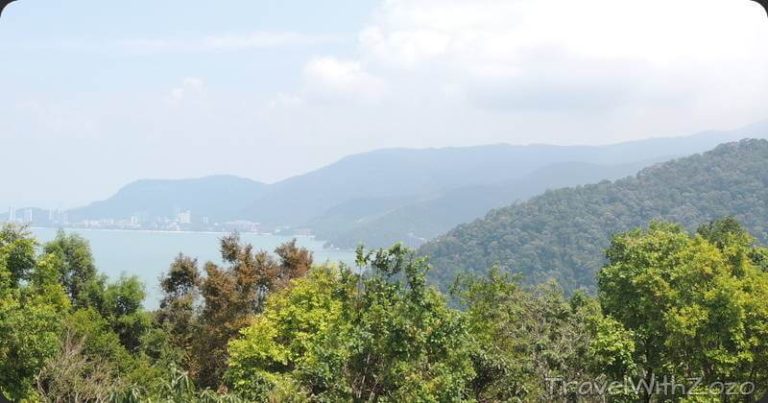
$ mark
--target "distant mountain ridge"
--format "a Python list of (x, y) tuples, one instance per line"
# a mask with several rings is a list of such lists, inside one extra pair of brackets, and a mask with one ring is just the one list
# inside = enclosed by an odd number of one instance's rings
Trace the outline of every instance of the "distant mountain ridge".
[(262, 223), (264, 229), (308, 229), (331, 244), (341, 247), (353, 247), (360, 242), (377, 248), (400, 240), (416, 247), (457, 225), (483, 216), (488, 210), (524, 200), (547, 190), (628, 176), (653, 163), (708, 150), (721, 143), (748, 137), (764, 137), (768, 132), (768, 121), (733, 131), (703, 133), (687, 137), (652, 139), (602, 146), (506, 145), (421, 149), (387, 149), (349, 156), (323, 168), (273, 184), (266, 184), (231, 176), (218, 176), (186, 180), (145, 180), (130, 184), (108, 199), (68, 211), (70, 221), (100, 219), (123, 219), (138, 215), (147, 218), (172, 216), (180, 211), (191, 210), (194, 220), (205, 216), (214, 221), (245, 220)]
[(426, 149), (389, 149), (351, 156), (316, 171), (274, 184), (246, 210), (247, 216), (257, 221), (275, 225), (304, 226), (341, 204), (357, 199), (399, 198), (408, 204), (437, 197), (446, 192), (468, 186), (494, 185), (519, 179), (552, 164), (579, 162), (601, 165), (613, 165), (686, 155), (710, 149), (732, 136), (717, 134), (707, 134), (683, 139), (659, 139), (605, 146), (563, 146), (541, 145), (516, 146), (503, 144), (477, 147)]
[(134, 182), (122, 188), (113, 196), (103, 201), (96, 202), (84, 207), (69, 211), (69, 221), (89, 219), (123, 219), (138, 215), (152, 218), (157, 217), (171, 217), (183, 210), (189, 210), (199, 215), (208, 217), (213, 220), (229, 220), (239, 218), (243, 209), (266, 189), (266, 185), (252, 180), (233, 176), (222, 175), (194, 179), (174, 180), (142, 180)]
[[(347, 220), (337, 218), (333, 211), (328, 212), (321, 218), (310, 223), (320, 238), (329, 240), (332, 244), (347, 247), (353, 247), (361, 242), (373, 247), (383, 247), (401, 241), (411, 246), (416, 247), (462, 223), (484, 216), (489, 210), (507, 205), (513, 202), (522, 201), (551, 189), (621, 178), (635, 174), (641, 169), (658, 161), (642, 161), (636, 163), (617, 165), (601, 165), (578, 162), (553, 164), (537, 170), (523, 177), (505, 181), (500, 184), (467, 186), (449, 190), (435, 197), (400, 206), (384, 211), (378, 210), (371, 214), (348, 215)], [(343, 210), (335, 214), (345, 214)]]
[(485, 218), (458, 227), (422, 247), (420, 253), (430, 257), (435, 268), (431, 274), (434, 281), (444, 286), (450, 283), (460, 272), (483, 273), (496, 264), (507, 271), (521, 273), (528, 282), (535, 283), (555, 278), (568, 290), (594, 287), (594, 275), (603, 263), (603, 252), (613, 234), (646, 225), (650, 220), (663, 219), (678, 222), (692, 229), (711, 220), (733, 215), (763, 242), (768, 242), (768, 140), (746, 140), (719, 146), (712, 151), (653, 166), (640, 172), (637, 176), (616, 181), (550, 191), (526, 202), (491, 211)]
[[(493, 149), (492, 157), (475, 164), (466, 164), (470, 160), (465, 154), (463, 162), (446, 161), (455, 171), (464, 172), (483, 167), (479, 172), (492, 172), (481, 183), (447, 186), (440, 190), (431, 189), (404, 201), (400, 206), (390, 206), (366, 213), (352, 214), (353, 210), (364, 211), (352, 201), (332, 207), (305, 224), (321, 238), (336, 246), (348, 248), (361, 243), (374, 247), (384, 247), (399, 240), (416, 247), (459, 224), (482, 217), (491, 209), (521, 201), (550, 189), (616, 179), (635, 174), (641, 169), (656, 163), (709, 150), (722, 143), (749, 137), (768, 137), (768, 120), (733, 131), (712, 131), (684, 137), (650, 139), (603, 146), (560, 146), (540, 145), (518, 146), (505, 145), (487, 146), (484, 150)], [(391, 150), (410, 153), (410, 159), (420, 159), (419, 150)], [(361, 203), (371, 203), (374, 197), (357, 195)], [(470, 156), (477, 148), (458, 149)]]

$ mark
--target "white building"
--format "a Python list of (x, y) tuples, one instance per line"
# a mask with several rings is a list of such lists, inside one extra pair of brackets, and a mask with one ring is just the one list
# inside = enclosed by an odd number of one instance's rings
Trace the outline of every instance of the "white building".
[(192, 216), (191, 211), (187, 210), (188, 211), (183, 211), (177, 214), (177, 220), (178, 224), (184, 225), (188, 225), (191, 224), (192, 220)]

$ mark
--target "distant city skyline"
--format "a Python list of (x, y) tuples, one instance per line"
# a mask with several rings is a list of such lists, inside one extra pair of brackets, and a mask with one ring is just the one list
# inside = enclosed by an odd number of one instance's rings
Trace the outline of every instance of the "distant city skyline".
[(125, 184), (140, 178), (188, 178), (227, 173), (270, 183), (319, 168), (350, 154), (391, 147), (423, 148), (501, 143), (606, 144), (652, 137), (680, 136), (713, 129), (733, 129), (768, 118), (768, 31), (764, 11), (755, 2), (735, 0), (481, 0), (274, 0), (192, 4), (178, 0), (113, 3), (90, 0), (54, 0), (47, 2), (19, 1), (8, 6), (0, 23), (0, 139), (0, 211), (30, 206), (65, 209), (108, 197)]

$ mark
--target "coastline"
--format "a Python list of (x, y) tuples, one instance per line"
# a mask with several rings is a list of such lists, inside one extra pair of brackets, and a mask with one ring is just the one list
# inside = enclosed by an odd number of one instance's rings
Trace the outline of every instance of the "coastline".
[(293, 239), (317, 242), (323, 244), (323, 250), (338, 252), (353, 252), (354, 249), (339, 248), (334, 246), (329, 246), (328, 241), (316, 237), (316, 235), (288, 235), (269, 233), (252, 232), (224, 231), (205, 231), (183, 230), (164, 230), (142, 229), (118, 228), (94, 228), (63, 226), (56, 227), (38, 226), (28, 226), (30, 230), (56, 231), (61, 230), (68, 232), (80, 233), (85, 232), (118, 233), (156, 234), (200, 235), (216, 235), (225, 236), (235, 232), (241, 235), (258, 238), (275, 238), (282, 239), (286, 241)]
[(50, 226), (29, 226), (30, 229), (55, 230), (61, 229), (67, 231), (90, 231), (113, 232), (125, 232), (148, 233), (181, 234), (217, 234), (226, 235), (235, 232), (239, 234), (245, 234), (254, 236), (273, 237), (295, 238), (300, 239), (316, 239), (315, 235), (286, 235), (270, 233), (266, 233), (247, 231), (205, 231), (183, 230), (165, 230), (143, 229), (119, 228), (101, 228), (83, 227), (61, 226), (54, 227)]

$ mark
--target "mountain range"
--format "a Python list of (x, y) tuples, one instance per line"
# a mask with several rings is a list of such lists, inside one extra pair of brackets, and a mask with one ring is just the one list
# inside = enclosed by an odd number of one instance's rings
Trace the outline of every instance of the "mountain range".
[(536, 284), (553, 278), (567, 290), (582, 288), (592, 290), (595, 284), (594, 275), (604, 263), (603, 252), (609, 243), (612, 235), (646, 225), (652, 220), (668, 220), (682, 224), (691, 230), (712, 220), (729, 216), (736, 218), (763, 243), (768, 242), (768, 141), (755, 139), (721, 145), (711, 151), (653, 166), (630, 178), (550, 191), (524, 202), (491, 211), (485, 218), (458, 227), (423, 246), (419, 253), (430, 257), (435, 269), (431, 274), (433, 281), (445, 287), (449, 286), (459, 273), (485, 273), (494, 265), (506, 271), (520, 274), (528, 282)]
[(418, 246), (460, 224), (482, 217), (490, 210), (526, 200), (547, 190), (617, 179), (635, 174), (642, 168), (678, 157), (709, 150), (718, 144), (748, 137), (765, 137), (768, 132), (768, 121), (734, 131), (708, 132), (686, 137), (660, 138), (603, 146), (508, 145), (504, 144), (470, 147), (421, 149), (384, 149), (350, 156), (326, 167), (272, 184), (266, 184), (239, 177), (221, 176), (182, 180), (142, 180), (127, 185), (111, 198), (68, 211), (69, 221), (108, 219), (125, 219), (135, 216), (148, 220), (172, 216), (180, 211), (191, 211), (195, 220), (204, 217), (212, 221), (247, 220), (261, 223), (262, 228), (309, 229), (320, 238), (335, 246), (346, 248), (362, 243), (374, 247), (383, 247), (399, 241)]

